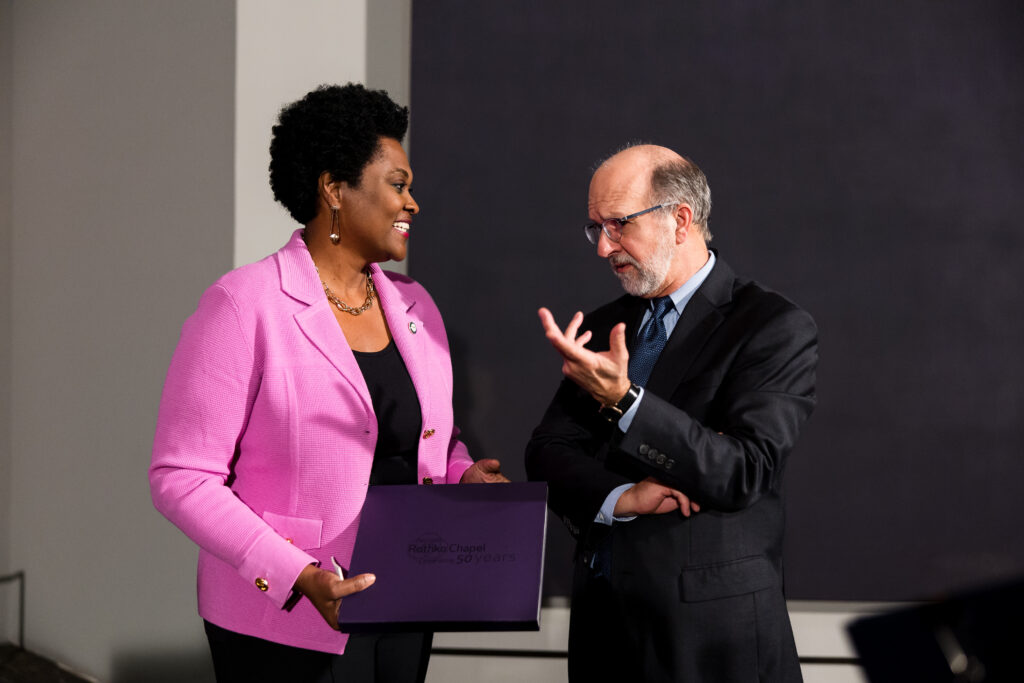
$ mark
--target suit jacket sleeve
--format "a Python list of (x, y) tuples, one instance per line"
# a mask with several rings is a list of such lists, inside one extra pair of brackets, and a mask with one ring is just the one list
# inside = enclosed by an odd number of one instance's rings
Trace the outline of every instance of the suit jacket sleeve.
[(794, 445), (800, 428), (815, 406), (815, 370), (817, 362), (817, 332), (812, 317), (775, 294), (773, 300), (746, 321), (748, 330), (733, 348), (728, 344), (714, 350), (728, 360), (699, 375), (694, 381), (681, 383), (669, 398), (647, 391), (629, 429), (618, 444), (617, 454), (638, 470), (680, 490), (710, 510), (735, 511), (751, 506), (766, 492), (779, 489), (785, 458)]
[(561, 517), (574, 537), (579, 537), (593, 522), (607, 495), (619, 485), (633, 481), (629, 477), (606, 468), (604, 462), (613, 432), (613, 425), (599, 415), (597, 403), (570, 380), (563, 380), (553, 400), (527, 446), (526, 453), (526, 469), (529, 480), (547, 481), (549, 488), (549, 504), (552, 510)]

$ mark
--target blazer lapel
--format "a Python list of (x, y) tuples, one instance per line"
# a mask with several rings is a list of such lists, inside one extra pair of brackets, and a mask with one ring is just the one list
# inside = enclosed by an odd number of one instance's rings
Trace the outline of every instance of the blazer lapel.
[(372, 264), (371, 269), (380, 303), (393, 339), (407, 369), (420, 402), (422, 419), (425, 423), (429, 420), (430, 400), (433, 390), (429, 383), (430, 367), (426, 352), (427, 335), (425, 331), (425, 322), (417, 313), (415, 299), (403, 295), (377, 264)]
[(664, 397), (670, 396), (677, 386), (686, 378), (692, 364), (714, 331), (725, 318), (718, 308), (731, 301), (732, 282), (736, 279), (730, 267), (718, 258), (712, 271), (687, 304), (652, 372), (646, 388), (655, 394)]
[(374, 415), (369, 391), (361, 371), (327, 300), (310, 255), (301, 238), (301, 230), (297, 230), (287, 245), (278, 254), (282, 291), (308, 306), (294, 315), (297, 324), (310, 341), (340, 373), (360, 397), (370, 416)]

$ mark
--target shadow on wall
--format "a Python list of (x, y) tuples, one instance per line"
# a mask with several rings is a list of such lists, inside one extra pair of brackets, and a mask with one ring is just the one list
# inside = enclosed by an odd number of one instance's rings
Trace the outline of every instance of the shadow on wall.
[(191, 649), (186, 651), (168, 651), (160, 652), (144, 651), (125, 653), (115, 655), (112, 671), (111, 683), (180, 683), (185, 680), (191, 683), (216, 683), (210, 653), (205, 649)]

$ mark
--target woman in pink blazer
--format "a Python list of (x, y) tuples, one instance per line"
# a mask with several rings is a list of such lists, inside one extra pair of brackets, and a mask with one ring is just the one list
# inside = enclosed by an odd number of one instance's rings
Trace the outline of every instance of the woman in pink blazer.
[(372, 574), (342, 579), (332, 569), (332, 556), (347, 568), (369, 484), (502, 481), (497, 460), (472, 461), (453, 424), (451, 363), (445, 330), (438, 310), (426, 290), (409, 278), (379, 269), (378, 261), (404, 259), (417, 205), (409, 190), (413, 175), (401, 144), (409, 115), (383, 93), (352, 85), (321, 87), (282, 110), (271, 141), (271, 183), (275, 196), (304, 228), (296, 231), (278, 253), (224, 275), (205, 292), (195, 313), (186, 321), (168, 372), (159, 412), (150, 475), (155, 507), (199, 545), (198, 602), (211, 645), (218, 681), (424, 680), (430, 635), (347, 636), (336, 631), (340, 599), (373, 584)]

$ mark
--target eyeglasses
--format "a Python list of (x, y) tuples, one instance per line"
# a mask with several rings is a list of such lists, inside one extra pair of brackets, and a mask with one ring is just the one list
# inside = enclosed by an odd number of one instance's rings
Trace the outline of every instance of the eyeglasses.
[(595, 222), (584, 226), (584, 232), (589, 242), (594, 245), (598, 244), (602, 230), (607, 238), (613, 242), (618, 243), (621, 239), (623, 227), (632, 220), (648, 213), (664, 208), (669, 208), (675, 206), (674, 204), (660, 204), (620, 218), (607, 219), (599, 223)]

